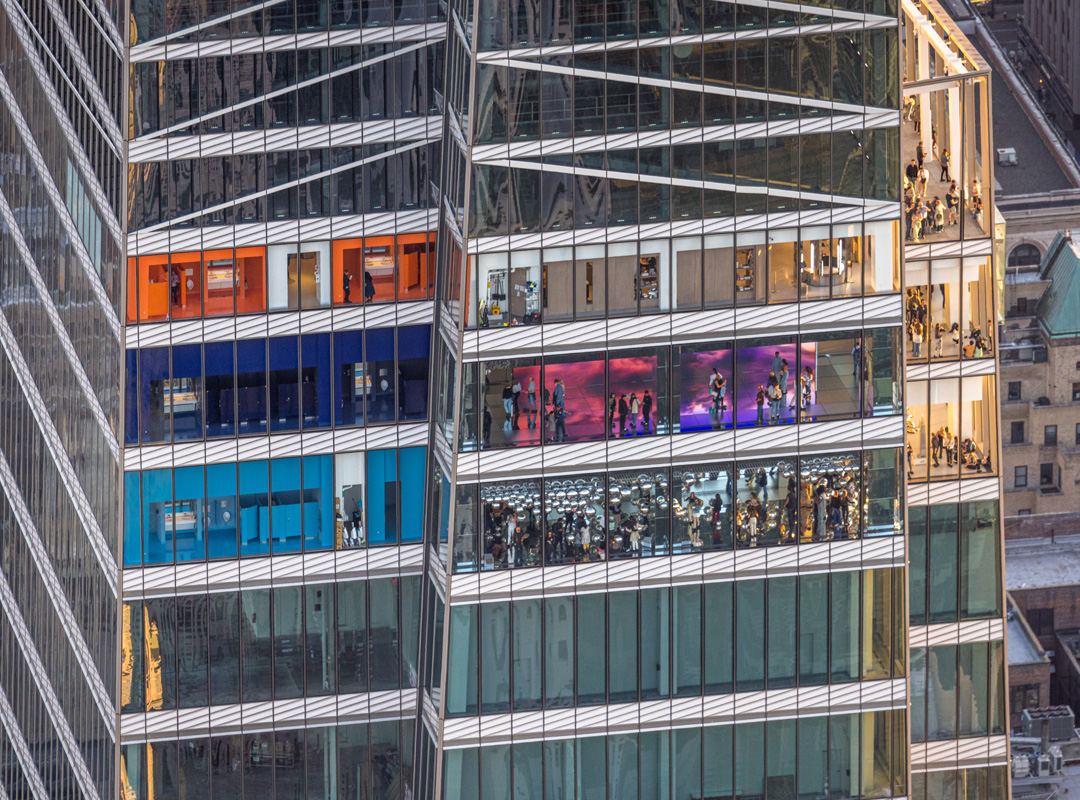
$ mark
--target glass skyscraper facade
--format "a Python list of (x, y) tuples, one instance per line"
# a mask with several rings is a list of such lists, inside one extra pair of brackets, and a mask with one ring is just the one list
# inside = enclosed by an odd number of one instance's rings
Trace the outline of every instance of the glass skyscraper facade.
[[(0, 1), (0, 547), (0, 798), (532, 800), (900, 797), (993, 800), (1007, 796), (995, 334), (999, 307), (986, 66), (934, 0), (592, 2), (588, 0), (271, 0), (265, 3)], [(928, 166), (957, 174), (958, 202), (905, 169), (918, 145)]]

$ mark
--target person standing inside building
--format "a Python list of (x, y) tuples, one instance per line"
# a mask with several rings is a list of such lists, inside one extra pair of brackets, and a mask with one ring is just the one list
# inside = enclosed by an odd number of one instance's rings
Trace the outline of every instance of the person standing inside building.
[(947, 216), (948, 216), (947, 224), (950, 226), (957, 224), (958, 220), (958, 210), (960, 202), (960, 193), (957, 184), (953, 181), (946, 195)]
[(555, 385), (552, 396), (553, 404), (557, 407), (563, 409), (565, 412), (565, 405), (564, 401), (565, 395), (565, 389), (561, 379), (555, 379)]
[(530, 430), (536, 427), (537, 409), (537, 398), (535, 380), (530, 376), (527, 392), (527, 425)]
[(618, 435), (621, 436), (625, 435), (626, 431), (626, 421), (629, 414), (629, 403), (626, 393), (620, 396), (618, 403), (619, 423)]
[(510, 431), (513, 417), (513, 394), (512, 385), (508, 379), (502, 391), (502, 401), (505, 414), (505, 418), (503, 427), (504, 431)]
[(617, 401), (615, 393), (613, 392), (609, 395), (608, 404), (608, 429), (610, 433), (614, 433), (614, 420), (617, 408)]
[(641, 408), (640, 400), (637, 398), (636, 393), (631, 393), (629, 401), (630, 413), (630, 434), (633, 436), (637, 434), (637, 421)]
[(764, 387), (763, 385), (759, 385), (756, 397), (757, 421), (758, 426), (764, 426), (764, 408), (766, 397)]
[(905, 175), (910, 182), (914, 186), (918, 179), (919, 165), (915, 159), (912, 159), (905, 169)]
[(364, 271), (364, 297), (366, 302), (371, 302), (376, 294), (376, 291), (372, 276), (370, 272)]
[(643, 431), (645, 435), (649, 435), (652, 431), (651, 420), (651, 416), (653, 403), (653, 399), (650, 391), (646, 388), (641, 406)]
[(726, 382), (721, 373), (714, 369), (712, 382), (709, 390), (713, 400), (713, 410), (718, 422), (723, 420), (723, 413), (726, 408), (725, 395), (726, 397)]

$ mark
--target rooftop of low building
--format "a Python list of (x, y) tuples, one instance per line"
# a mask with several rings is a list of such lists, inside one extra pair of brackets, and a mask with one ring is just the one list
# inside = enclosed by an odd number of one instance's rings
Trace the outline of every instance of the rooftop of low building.
[(1080, 584), (1080, 534), (1056, 536), (1052, 538), (1010, 540), (1005, 542), (1005, 577), (1006, 589), (1011, 591), (1042, 587)]

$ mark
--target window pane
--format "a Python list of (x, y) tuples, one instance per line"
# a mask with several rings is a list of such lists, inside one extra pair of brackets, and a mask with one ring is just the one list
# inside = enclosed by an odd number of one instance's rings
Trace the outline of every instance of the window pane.
[(301, 483), (301, 458), (280, 458), (271, 460), (271, 502), (270, 506), (271, 528), (273, 539), (273, 549), (274, 553), (296, 552), (302, 550), (303, 534), (303, 522), (305, 507)]
[(400, 639), (397, 582), (389, 578), (381, 578), (369, 581), (370, 623), (370, 691), (395, 690), (400, 687), (400, 658), (399, 647)]
[(960, 592), (961, 602), (959, 612), (962, 619), (1000, 615), (1001, 597), (1000, 572), (1000, 540), (997, 503), (989, 501), (961, 503), (960, 514), (961, 557)]
[(638, 734), (618, 734), (612, 733), (607, 736), (608, 752), (608, 785), (611, 797), (633, 797), (638, 794)]
[(266, 393), (266, 340), (242, 340), (236, 342), (238, 414), (240, 434), (265, 433), (267, 422)]
[(510, 610), (508, 602), (484, 603), (480, 606), (481, 694), (481, 713), (498, 713), (510, 710)]
[(736, 608), (745, 610), (736, 612), (736, 691), (760, 690), (764, 688), (765, 632), (761, 620), (760, 609), (765, 607), (765, 580), (752, 580), (735, 582)]
[(300, 401), (304, 428), (328, 427), (330, 423), (331, 407), (331, 358), (330, 333), (305, 335), (301, 337), (301, 376)]
[(427, 418), (428, 387), (431, 326), (427, 325), (402, 326), (397, 329), (397, 374), (399, 383), (398, 416), (400, 420), (418, 420)]
[(304, 696), (304, 656), (302, 587), (278, 587), (273, 590), (273, 639), (274, 661), (274, 699), (289, 699)]
[(734, 765), (736, 797), (755, 797), (764, 795), (765, 753), (765, 722), (754, 722), (734, 726), (735, 734), (735, 754)]
[(336, 651), (334, 639), (335, 629), (334, 598), (334, 587), (330, 584), (313, 584), (304, 587), (305, 652), (306, 658), (305, 671), (306, 693), (309, 697), (333, 693), (336, 689), (335, 658)]
[(272, 699), (273, 678), (272, 661), (273, 634), (271, 624), (271, 601), (269, 588), (241, 592), (241, 609), (242, 655), (243, 675), (242, 690), (243, 702), (263, 701)]
[(574, 780), (575, 760), (575, 740), (544, 741), (544, 800), (574, 800), (575, 794)]
[(144, 603), (146, 632), (144, 641), (146, 672), (146, 711), (167, 710), (176, 708), (176, 636), (175, 597), (149, 599)]
[(858, 752), (859, 742), (859, 727), (860, 717), (856, 714), (829, 716), (829, 778), (830, 798), (842, 799), (858, 796), (859, 788), (858, 761), (853, 755)]
[(709, 694), (728, 693), (733, 690), (733, 656), (734, 648), (733, 611), (733, 594), (734, 584), (730, 583), (709, 583), (704, 586), (705, 598), (704, 631), (705, 692)]
[(569, 706), (573, 704), (574, 691), (573, 680), (575, 662), (574, 655), (574, 599), (565, 597), (545, 599), (544, 674), (546, 706), (550, 708)]
[(798, 644), (800, 685), (818, 685), (827, 683), (829, 679), (828, 660), (829, 605), (828, 598), (829, 576), (824, 574), (802, 576), (799, 580), (799, 637)]
[[(577, 674), (577, 705), (602, 704), (606, 702), (605, 686), (608, 658), (607, 642), (601, 632), (603, 628), (600, 622), (606, 619), (604, 595), (586, 595), (576, 597), (577, 613), (576, 635), (577, 639), (577, 664), (581, 667)], [(617, 663), (612, 653), (612, 664), (619, 663), (619, 669), (625, 672), (630, 670), (635, 690), (637, 677), (636, 658), (637, 653), (636, 634), (634, 630), (632, 644), (629, 649), (628, 660)], [(618, 596), (623, 604), (627, 602), (625, 595), (629, 594), (633, 600), (636, 618), (636, 593), (619, 593), (611, 595), (612, 599)], [(626, 649), (625, 642), (620, 654)]]
[(363, 336), (361, 331), (347, 331), (334, 333), (334, 392), (337, 399), (335, 410), (336, 425), (362, 425), (364, 416), (364, 403), (370, 387), (370, 377), (364, 372), (363, 351)]
[(338, 691), (342, 693), (366, 692), (368, 683), (367, 657), (368, 653), (367, 584), (362, 581), (347, 581), (337, 584), (337, 637)]
[(177, 560), (202, 560), (206, 558), (205, 522), (207, 517), (204, 508), (204, 467), (185, 467), (174, 470), (174, 488), (173, 519)]
[(172, 347), (172, 378), (168, 388), (167, 404), (172, 413), (174, 436), (176, 441), (203, 438), (203, 417), (202, 410), (203, 390), (202, 386), (203, 380), (202, 349), (198, 344)]
[(298, 341), (296, 336), (269, 338), (269, 418), (271, 431), (290, 431), (299, 429), (300, 409), (299, 365)]
[(209, 624), (210, 703), (215, 706), (240, 702), (240, 629), (239, 596), (235, 591), (227, 593), (210, 595)]
[(142, 563), (141, 522), (140, 472), (125, 472), (124, 477), (124, 527), (123, 560), (124, 566), (136, 566)]
[(703, 754), (704, 797), (727, 797), (732, 795), (734, 775), (733, 760), (734, 726), (726, 726), (705, 727), (704, 732)]
[(796, 720), (791, 719), (771, 720), (767, 723), (767, 765), (766, 778), (769, 795), (774, 796), (794, 798), (796, 783)]
[(243, 462), (239, 463), (240, 552), (241, 556), (261, 555), (268, 554), (270, 549), (270, 519), (268, 489), (268, 461)]
[(909, 603), (910, 625), (927, 625), (927, 518), (928, 512), (925, 506), (910, 506), (908, 514), (909, 561), (908, 577), (909, 581)]
[(171, 469), (145, 470), (142, 475), (143, 522), (143, 544), (144, 564), (173, 562), (173, 490)]
[(859, 572), (843, 572), (831, 574), (831, 584), (830, 627), (832, 639), (831, 644), (831, 662), (830, 669), (833, 682), (843, 682), (857, 680), (859, 675)]
[(303, 458), (303, 484), (302, 513), (305, 549), (312, 550), (333, 548), (335, 531), (333, 497), (333, 457), (326, 455), (321, 456), (308, 456)]
[(989, 721), (987, 704), (989, 689), (988, 659), (989, 655), (987, 642), (976, 642), (959, 645), (959, 678), (963, 686), (970, 687), (971, 695), (970, 701), (961, 702), (959, 706), (960, 711), (958, 730), (960, 736), (983, 736), (987, 734)]
[(798, 797), (802, 800), (810, 800), (820, 797), (824, 787), (828, 786), (827, 770), (828, 760), (828, 717), (805, 717), (798, 720), (799, 759), (798, 770)]
[(958, 564), (958, 508), (955, 504), (930, 505), (929, 542), (929, 569), (928, 573), (930, 612), (930, 623), (952, 622), (957, 620)]
[(398, 449), (402, 501), (401, 510), (401, 542), (421, 541), (424, 509), (424, 493), (423, 488), (425, 479), (426, 447), (413, 447)]
[(233, 342), (207, 343), (204, 347), (205, 366), (206, 420), (206, 436), (211, 437), (236, 435), (236, 391), (234, 387), (235, 376)]
[(540, 600), (521, 600), (513, 603), (513, 710), (540, 708), (542, 679), (541, 660), (542, 628)]
[(178, 649), (177, 687), (178, 707), (185, 708), (204, 706), (208, 701), (208, 598), (205, 594), (176, 597), (177, 631), (178, 641), (183, 644)]
[[(608, 649), (610, 656), (609, 685), (609, 702), (630, 702), (638, 700), (638, 641), (639, 629), (637, 592), (612, 592), (608, 596), (609, 622)], [(579, 605), (579, 643), (583, 636), (598, 639), (595, 617), (583, 617)], [(590, 660), (578, 660), (580, 665), (591, 671), (597, 668), (597, 663)], [(586, 656), (579, 644), (580, 659)]]
[(957, 645), (943, 645), (929, 648), (927, 667), (927, 738), (932, 741), (952, 739), (956, 737), (957, 729)]
[(645, 589), (640, 592), (641, 612), (640, 650), (641, 678), (641, 699), (669, 696), (670, 630), (670, 592), (666, 589)]
[(235, 557), (238, 551), (237, 546), (237, 466), (233, 464), (220, 464), (206, 466), (207, 496), (206, 520), (209, 558)]
[[(891, 666), (893, 658), (894, 637), (892, 627), (895, 616), (893, 605), (896, 594), (893, 590), (893, 571), (889, 568), (868, 570), (864, 572), (863, 588), (864, 600), (864, 627), (862, 664), (864, 680), (884, 679), (891, 677)], [(865, 620), (865, 614), (871, 614), (871, 620)]]
[(148, 348), (140, 350), (139, 388), (140, 403), (141, 439), (143, 444), (169, 441), (171, 437), (168, 412), (170, 407), (166, 401), (167, 387), (169, 379), (169, 348)]
[(399, 379), (395, 365), (394, 329), (372, 329), (365, 332), (366, 375), (367, 389), (367, 418), (369, 422), (390, 422), (395, 421), (397, 385)]
[(674, 660), (672, 672), (673, 685), (671, 693), (675, 696), (693, 696), (701, 694), (702, 682), (702, 599), (700, 586), (683, 586), (674, 588), (674, 619), (672, 625), (674, 640), (671, 647)]
[[(678, 729), (672, 732), (673, 739), (672, 750), (672, 798), (690, 798), (702, 796), (702, 770), (705, 763), (702, 757), (702, 731), (696, 728), (691, 729)], [(714, 762), (725, 760), (720, 754), (712, 753), (710, 760)]]
[(367, 501), (367, 541), (372, 545), (388, 544), (398, 541), (398, 501), (397, 450), (368, 451), (366, 458), (366, 469), (368, 482)]
[(768, 583), (768, 685), (770, 689), (794, 686), (796, 674), (796, 578), (792, 577), (772, 578)]

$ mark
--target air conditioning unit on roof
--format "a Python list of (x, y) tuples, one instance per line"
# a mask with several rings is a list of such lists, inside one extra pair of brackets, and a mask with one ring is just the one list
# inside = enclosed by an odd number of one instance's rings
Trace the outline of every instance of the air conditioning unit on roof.
[(1015, 148), (1008, 147), (1010, 148), (997, 148), (998, 164), (1002, 166), (1017, 166), (1017, 158)]

